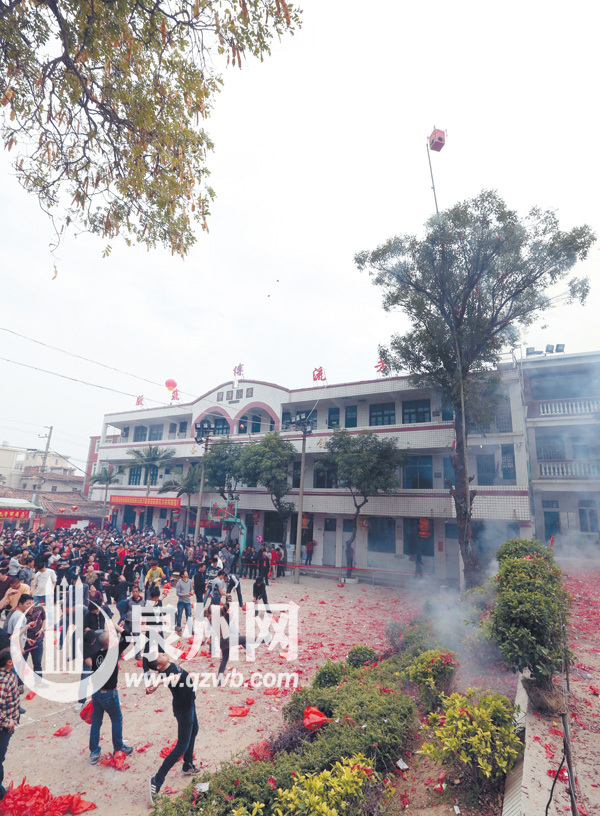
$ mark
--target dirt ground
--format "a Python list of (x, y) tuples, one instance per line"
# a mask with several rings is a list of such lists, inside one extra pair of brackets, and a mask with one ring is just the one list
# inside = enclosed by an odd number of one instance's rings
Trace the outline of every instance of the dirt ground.
[[(10, 743), (5, 764), (5, 787), (11, 780), (18, 785), (25, 776), (29, 785), (47, 785), (54, 795), (79, 793), (96, 804), (98, 816), (120, 813), (130, 816), (144, 816), (149, 811), (148, 780), (161, 763), (160, 751), (177, 737), (169, 689), (160, 688), (150, 696), (142, 689), (124, 689), (124, 671), (136, 670), (131, 661), (121, 662), (119, 693), (124, 721), (124, 741), (136, 749), (129, 759), (130, 768), (122, 771), (100, 765), (89, 766), (89, 728), (70, 707), (60, 706), (38, 697), (21, 703), (27, 709)], [(328, 658), (343, 659), (352, 645), (365, 642), (377, 649), (384, 649), (384, 626), (391, 618), (406, 621), (419, 612), (423, 598), (406, 590), (357, 585), (339, 588), (334, 580), (302, 576), (300, 585), (294, 585), (292, 577), (279, 580), (268, 588), (269, 602), (276, 603), (295, 601), (299, 606), (299, 658), (292, 665), (264, 646), (259, 647), (256, 663), (237, 662), (236, 667), (248, 679), (253, 671), (298, 671), (301, 684), (309, 680), (318, 666)], [(262, 689), (198, 689), (196, 702), (200, 731), (196, 744), (196, 764), (211, 768), (278, 730), (282, 723), (281, 710), (287, 695), (266, 695)], [(189, 777), (182, 776), (179, 763), (168, 775), (163, 791), (177, 793), (189, 783)], [(189, 671), (215, 671), (218, 665), (210, 658), (200, 656), (181, 664)], [(245, 718), (232, 718), (228, 707), (244, 705), (247, 695), (256, 699)], [(102, 728), (102, 754), (112, 751), (109, 722), (106, 718)], [(74, 730), (66, 737), (53, 737), (54, 731), (68, 723)], [(244, 579), (242, 589), (247, 599), (251, 584)], [(150, 746), (140, 754), (137, 749)]]

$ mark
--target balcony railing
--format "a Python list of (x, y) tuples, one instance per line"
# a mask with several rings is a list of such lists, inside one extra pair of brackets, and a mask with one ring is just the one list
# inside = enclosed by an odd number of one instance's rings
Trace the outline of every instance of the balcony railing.
[(600, 464), (595, 462), (583, 461), (546, 461), (539, 463), (539, 474), (540, 478), (553, 478), (557, 479), (570, 478), (577, 478), (581, 479), (590, 478), (600, 478)]
[(600, 398), (583, 398), (579, 399), (567, 399), (538, 402), (536, 406), (537, 408), (535, 415), (542, 417), (590, 415), (600, 411)]

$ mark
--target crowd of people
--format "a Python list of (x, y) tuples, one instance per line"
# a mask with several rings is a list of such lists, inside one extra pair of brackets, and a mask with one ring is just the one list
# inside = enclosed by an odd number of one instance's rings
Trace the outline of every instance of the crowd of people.
[[(20, 702), (24, 687), (14, 668), (10, 647), (11, 636), (19, 637), (24, 660), (31, 661), (34, 672), (43, 679), (44, 635), (48, 625), (59, 630), (59, 648), (67, 641), (59, 621), (52, 620), (54, 605), (46, 608), (46, 599), (59, 584), (63, 599), (68, 597), (68, 587), (80, 582), (83, 602), (83, 671), (81, 677), (81, 698), (74, 708), (81, 712), (88, 698), (86, 679), (102, 666), (112, 645), (105, 622), (110, 618), (119, 637), (119, 654), (132, 642), (136, 606), (154, 609), (159, 630), (163, 594), (173, 587), (177, 603), (175, 629), (177, 633), (193, 621), (193, 604), (202, 604), (207, 616), (215, 603), (220, 606), (221, 681), (229, 655), (229, 604), (234, 592), (238, 603), (243, 604), (242, 580), (252, 580), (252, 600), (264, 604), (265, 615), (270, 612), (266, 589), (270, 579), (285, 577), (286, 561), (284, 548), (265, 544), (240, 548), (238, 540), (228, 539), (222, 542), (201, 537), (196, 546), (189, 537), (174, 537), (167, 527), (158, 534), (151, 528), (96, 529), (92, 528), (29, 532), (9, 529), (0, 534), (0, 801), (5, 794), (3, 765), (11, 737), (25, 711)], [(151, 802), (155, 800), (169, 770), (183, 754), (183, 774), (197, 773), (193, 760), (194, 743), (198, 732), (194, 690), (187, 681), (187, 671), (171, 660), (162, 647), (151, 654), (148, 641), (136, 657), (142, 660), (144, 672), (158, 672), (168, 683), (173, 699), (173, 713), (177, 723), (177, 743), (149, 782)], [(111, 721), (113, 750), (128, 755), (134, 750), (123, 741), (123, 722), (117, 689), (119, 661), (108, 679), (91, 694), (92, 714), (89, 743), (91, 765), (100, 761), (100, 729), (105, 713)], [(245, 646), (245, 638), (238, 633), (240, 645)], [(150, 693), (158, 687), (152, 684), (145, 689)]]

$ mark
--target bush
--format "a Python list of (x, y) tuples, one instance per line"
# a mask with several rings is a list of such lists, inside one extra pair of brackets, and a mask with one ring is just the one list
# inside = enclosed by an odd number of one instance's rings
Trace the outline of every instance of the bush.
[(420, 699), (429, 711), (442, 702), (442, 695), (449, 693), (459, 664), (454, 654), (437, 649), (424, 652), (416, 658), (414, 662), (405, 672), (405, 677), (418, 687)]
[(426, 619), (413, 619), (402, 633), (399, 643), (400, 652), (409, 651), (414, 658), (425, 651), (431, 650), (437, 646), (436, 639), (432, 627)]
[(313, 681), (313, 686), (319, 688), (335, 687), (341, 683), (344, 677), (344, 664), (336, 663), (328, 659), (324, 664), (317, 669)]
[[(273, 812), (277, 816), (291, 816), (295, 814), (311, 814), (320, 813), (326, 816), (353, 816), (363, 813), (363, 804), (369, 790), (381, 786), (380, 779), (366, 758), (359, 754), (336, 762), (332, 769), (324, 771), (319, 774), (297, 774), (291, 788), (277, 791), (277, 801)], [(252, 810), (242, 807), (233, 810), (233, 816), (264, 816), (264, 805), (254, 802)]]
[(550, 561), (554, 561), (553, 551), (547, 546), (542, 544), (536, 540), (527, 540), (516, 539), (507, 541), (499, 547), (496, 553), (496, 558), (500, 565), (506, 558), (522, 558), (528, 555), (532, 556), (537, 555), (543, 556)]
[(500, 594), (509, 591), (544, 591), (546, 587), (551, 592), (564, 594), (562, 587), (562, 571), (551, 561), (539, 556), (527, 556), (523, 557), (503, 558), (497, 578), (497, 589)]
[(377, 652), (371, 647), (364, 645), (358, 645), (351, 648), (348, 654), (347, 661), (348, 665), (354, 668), (358, 668), (362, 666), (374, 663), (377, 658)]
[(529, 669), (531, 676), (540, 688), (550, 688), (552, 684), (552, 675), (561, 668), (563, 653), (563, 643), (562, 622), (565, 616), (565, 610), (561, 593), (542, 589), (521, 591), (508, 591), (501, 594), (496, 607), (491, 614), (491, 633), (501, 652), (504, 660), (514, 672)]
[(492, 625), (492, 620), (490, 615), (486, 615), (469, 627), (463, 639), (463, 648), (467, 651), (471, 658), (483, 666), (487, 666), (500, 663), (502, 660), (502, 655), (499, 648), (492, 635), (491, 627)]
[(472, 782), (477, 784), (498, 782), (514, 765), (522, 746), (514, 730), (515, 706), (505, 696), (488, 692), (479, 697), (475, 690), (468, 689), (466, 695), (455, 693), (445, 700), (442, 714), (433, 713), (429, 715), (428, 731), (433, 732), (431, 741), (423, 745), (422, 752), (437, 761), (446, 762), (454, 766), (461, 765), (467, 770)]
[(405, 626), (399, 621), (392, 620), (385, 626), (385, 636), (387, 641), (392, 649), (397, 650), (399, 647), (399, 643), (400, 637)]

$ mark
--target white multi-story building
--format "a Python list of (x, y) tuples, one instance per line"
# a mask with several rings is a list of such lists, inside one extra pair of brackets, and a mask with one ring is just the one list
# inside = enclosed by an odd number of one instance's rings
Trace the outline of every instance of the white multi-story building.
[[(120, 483), (109, 488), (115, 524), (150, 523), (158, 530), (172, 522), (175, 493), (158, 495), (159, 485), (199, 460), (203, 451), (194, 441), (194, 425), (209, 418), (216, 436), (223, 435), (240, 444), (280, 429), (300, 411), (309, 411), (314, 425), (307, 442), (303, 513), (303, 535), (317, 541), (313, 565), (338, 566), (344, 564), (344, 544), (352, 529), (354, 506), (348, 491), (313, 466), (335, 428), (346, 428), (351, 434), (369, 430), (395, 440), (409, 457), (393, 494), (371, 497), (364, 508), (355, 544), (355, 563), (358, 568), (413, 572), (412, 559), (418, 547), (423, 556), (424, 570), (443, 580), (458, 581), (459, 567), (457, 531), (453, 503), (444, 479), (454, 477), (450, 462), (454, 437), (452, 415), (446, 410), (439, 392), (415, 388), (405, 376), (293, 390), (270, 383), (246, 380), (222, 384), (191, 403), (139, 409), (105, 415), (98, 453), (99, 462), (121, 467)], [(491, 427), (469, 436), (469, 465), (476, 491), (473, 520), (476, 542), (483, 551), (492, 551), (508, 537), (531, 537), (532, 530), (520, 371), (511, 365), (503, 369), (503, 400)], [(261, 534), (266, 541), (281, 542), (281, 528), (268, 494), (259, 487), (239, 487), (239, 515), (245, 520), (250, 544)], [(146, 498), (145, 476), (126, 451), (150, 444), (173, 448), (176, 453), (171, 465), (150, 474), (150, 496)], [(298, 503), (301, 435), (296, 431), (280, 431), (297, 445), (299, 459), (290, 470), (289, 499)], [(419, 519), (429, 520), (430, 537), (419, 536)], [(90, 494), (93, 499), (102, 500), (105, 489), (99, 484)], [(287, 531), (294, 547), (296, 520), (293, 516)], [(204, 494), (203, 508), (220, 499), (215, 494)], [(176, 512), (180, 530), (186, 513)], [(207, 529), (208, 534), (219, 534), (219, 529)]]
[(543, 356), (531, 355), (522, 362), (523, 379), (527, 414), (528, 445), (530, 458), (532, 497), (537, 537), (547, 543), (554, 537), (558, 547), (568, 545), (577, 551), (586, 552), (586, 544), (596, 547), (599, 540), (598, 514), (600, 507), (600, 353), (553, 354)]

